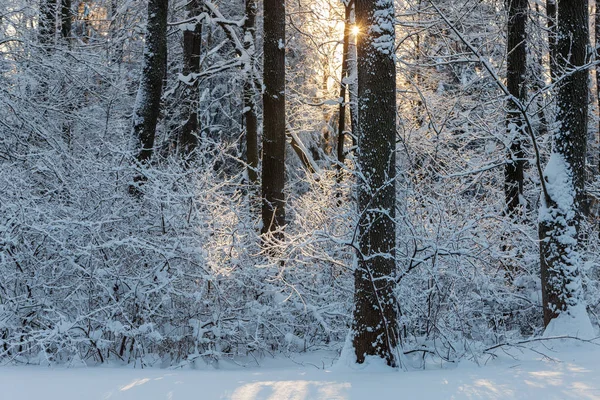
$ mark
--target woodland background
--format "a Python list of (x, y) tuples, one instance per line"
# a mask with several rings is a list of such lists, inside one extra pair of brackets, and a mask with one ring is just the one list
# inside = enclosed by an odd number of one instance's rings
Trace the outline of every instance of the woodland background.
[[(257, 107), (257, 133), (261, 132), (262, 42), (262, 5), (258, 3), (254, 41), (249, 47), (244, 26), (247, 4), (240, 0), (189, 2), (169, 1), (164, 85), (151, 163), (137, 164), (132, 120), (142, 69), (147, 2), (126, 0), (72, 1), (67, 10), (54, 1), (0, 0), (0, 359), (4, 362), (54, 364), (118, 362), (167, 366), (232, 357), (342, 348), (351, 324), (357, 219), (350, 95), (343, 125), (344, 139), (339, 139), (340, 87), (353, 91), (353, 71), (342, 77), (344, 27), (347, 21), (346, 5), (336, 0), (288, 0), (286, 14), (286, 234), (276, 239), (277, 252), (262, 247), (257, 177), (248, 168), (247, 125), (248, 100)], [(397, 91), (396, 276), (402, 351), (415, 367), (429, 359), (445, 362), (478, 357), (494, 345), (541, 334), (543, 329), (537, 213), (540, 203), (540, 181), (532, 142), (523, 145), (526, 160), (522, 210), (517, 216), (505, 213), (504, 170), (511, 141), (506, 129), (507, 99), (481, 61), (492, 67), (501, 81), (506, 79), (507, 33), (507, 3), (497, 0), (436, 1), (395, 1)], [(529, 1), (527, 11), (527, 103), (542, 166), (549, 160), (556, 107), (550, 70), (546, 3)], [(596, 209), (598, 162), (598, 86), (590, 80), (586, 187), (589, 203), (581, 227), (583, 288), (590, 318), (597, 327), (600, 302), (599, 236)], [(201, 42), (196, 72), (186, 62), (184, 34), (193, 30)], [(38, 22), (47, 5), (54, 17), (48, 26)], [(141, 173), (145, 179), (137, 195), (130, 190)], [(196, 113), (197, 126), (189, 133), (190, 114)], [(351, 45), (360, 32), (345, 31)], [(595, 57), (590, 53), (590, 73), (595, 74)], [(463, 39), (477, 49), (477, 58)]]

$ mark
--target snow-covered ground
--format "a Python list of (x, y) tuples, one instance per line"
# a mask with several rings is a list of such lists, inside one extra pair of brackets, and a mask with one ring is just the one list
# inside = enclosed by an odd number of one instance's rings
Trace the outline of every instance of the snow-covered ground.
[(234, 364), (222, 363), (218, 369), (146, 369), (97, 367), (89, 368), (57, 368), (22, 366), (0, 368), (0, 400), (155, 400), (179, 400), (183, 399), (202, 400), (230, 399), (235, 400), (330, 400), (353, 399), (361, 400), (384, 399), (600, 399), (600, 348), (592, 344), (582, 343), (561, 344), (545, 342), (526, 345), (526, 348), (504, 348), (496, 350), (497, 358), (480, 360), (481, 366), (465, 361), (456, 367), (405, 371), (395, 371), (378, 367), (356, 370), (338, 366), (331, 367), (332, 359), (323, 354), (304, 355), (293, 360), (288, 359), (262, 360), (260, 366), (239, 367)]

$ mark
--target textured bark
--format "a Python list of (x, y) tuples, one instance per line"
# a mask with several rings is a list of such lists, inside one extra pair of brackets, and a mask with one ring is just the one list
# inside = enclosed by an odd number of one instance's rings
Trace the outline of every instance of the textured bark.
[[(537, 52), (532, 68), (534, 76), (533, 81), (534, 86), (533, 91), (536, 92), (541, 92), (545, 86), (544, 73), (545, 64), (544, 57), (542, 52)], [(541, 95), (537, 97), (537, 103), (538, 109), (537, 113), (539, 121), (539, 124), (537, 132), (538, 137), (544, 137), (548, 132), (548, 124), (545, 107), (545, 97)], [(543, 14), (540, 10), (540, 5), (536, 1), (535, 6), (536, 23), (540, 26), (543, 26), (542, 18), (545, 18)]]
[(72, 17), (72, 12), (71, 8), (72, 4), (71, 0), (61, 0), (61, 34), (64, 39), (68, 39), (71, 37)]
[(156, 127), (160, 111), (160, 102), (162, 93), (163, 79), (165, 72), (165, 61), (167, 54), (166, 32), (167, 24), (168, 0), (149, 0), (148, 5), (148, 16), (142, 73), (133, 115), (133, 133), (138, 142), (138, 146), (136, 158), (139, 163), (144, 164), (149, 161), (153, 153)]
[[(186, 159), (191, 156), (198, 144), (198, 136), (200, 132), (198, 113), (199, 89), (198, 80), (191, 75), (198, 74), (200, 70), (201, 42), (202, 38), (202, 22), (196, 22), (194, 30), (184, 30), (183, 35), (183, 74), (189, 77), (191, 83), (185, 86), (183, 108), (186, 121), (181, 130), (179, 140), (179, 150), (182, 157)], [(187, 5), (189, 18), (196, 16), (201, 12), (201, 0), (192, 0)]]
[(119, 34), (121, 18), (119, 18), (118, 11), (118, 0), (110, 0), (110, 4), (108, 17), (110, 22), (108, 34), (112, 45), (110, 50), (112, 54), (111, 55), (111, 62), (120, 65), (123, 60), (123, 55), (124, 47), (123, 40), (119, 40)]
[(39, 41), (44, 45), (49, 45), (53, 42), (56, 26), (56, 14), (57, 0), (40, 0), (39, 22), (38, 27)]
[(378, 356), (392, 366), (398, 365), (395, 355), (397, 343), (397, 310), (393, 290), (396, 270), (395, 253), (395, 186), (396, 90), (394, 52), (393, 0), (356, 0), (356, 22), (361, 28), (357, 48), (358, 70), (358, 99), (359, 107), (357, 165), (360, 178), (358, 186), (358, 208), (360, 215), (358, 230), (358, 261), (354, 275), (355, 281), (353, 335), (353, 344), (358, 364), (364, 362), (366, 356)]
[(351, 32), (351, 12), (352, 2), (345, 5), (345, 19), (343, 45), (342, 66), (340, 85), (340, 99), (338, 123), (337, 142), (337, 181), (341, 183), (343, 174), (342, 167), (345, 161), (345, 153), (344, 149), (346, 120), (346, 94), (348, 85), (349, 73), (349, 62), (348, 58), (349, 44)]
[(263, 68), (264, 78), (263, 109), (264, 114), (263, 131), (262, 178), (262, 233), (271, 232), (285, 225), (285, 200), (284, 196), (285, 174), (285, 146), (286, 142), (285, 109), (285, 0), (264, 0), (264, 64)]
[[(350, 129), (352, 133), (352, 145), (354, 149), (357, 145), (358, 127), (358, 102), (357, 98), (358, 94), (357, 81), (357, 54), (356, 37), (354, 40), (350, 40), (348, 44), (348, 52), (347, 54), (349, 82), (348, 87), (348, 95), (350, 103), (350, 122), (351, 124)], [(350, 11), (350, 25), (356, 25), (355, 6), (355, 0), (349, 1)]]
[(556, 74), (556, 64), (557, 60), (556, 47), (557, 36), (556, 33), (557, 11), (557, 0), (546, 0), (546, 12), (548, 33), (549, 47), (549, 62), (551, 77), (552, 81), (554, 81)]
[(246, 0), (245, 4), (246, 12), (246, 18), (244, 22), (244, 44), (246, 51), (250, 56), (249, 65), (246, 66), (244, 86), (243, 90), (244, 112), (246, 143), (246, 157), (248, 178), (251, 183), (256, 183), (258, 179), (258, 164), (259, 160), (258, 145), (258, 125), (257, 110), (255, 98), (256, 94), (254, 83), (255, 42), (256, 38), (256, 30), (257, 0)]
[[(600, 0), (595, 0), (595, 13), (594, 24), (595, 38), (596, 60), (600, 60)], [(598, 122), (598, 130), (596, 138), (597, 142), (600, 142), (600, 65), (596, 65), (595, 69), (596, 81), (596, 98), (597, 102)], [(596, 173), (600, 175), (600, 154), (597, 154), (597, 168)]]
[[(578, 251), (580, 246), (578, 235), (585, 195), (584, 190), (587, 135), (588, 85), (588, 71), (584, 69), (564, 76), (557, 92), (557, 120), (560, 126), (554, 136), (553, 153), (563, 159), (570, 176), (569, 183), (570, 187), (560, 193), (549, 193), (544, 197), (547, 217), (541, 216), (539, 230), (543, 304), (545, 326), (562, 312), (566, 312), (581, 300), (581, 286)], [(561, 0), (558, 9), (557, 41), (556, 45), (557, 59), (557, 72), (561, 74), (568, 70), (585, 65), (589, 38), (587, 2), (579, 0)], [(574, 193), (574, 200), (572, 206), (564, 207), (564, 193)]]
[(525, 157), (522, 144), (526, 139), (525, 122), (514, 102), (515, 99), (523, 104), (526, 100), (527, 92), (525, 78), (527, 66), (526, 27), (528, 0), (507, 0), (508, 15), (507, 34), (507, 87), (513, 99), (509, 99), (506, 120), (507, 135), (510, 140), (510, 145), (507, 156), (509, 161), (505, 166), (505, 194), (506, 212), (510, 215), (520, 212), (520, 200), (523, 194)]

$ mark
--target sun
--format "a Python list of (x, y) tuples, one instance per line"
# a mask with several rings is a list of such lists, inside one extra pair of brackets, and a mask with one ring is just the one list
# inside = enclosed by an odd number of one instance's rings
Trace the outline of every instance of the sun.
[(358, 35), (360, 32), (360, 27), (356, 25), (351, 28), (351, 31), (354, 36), (358, 36)]

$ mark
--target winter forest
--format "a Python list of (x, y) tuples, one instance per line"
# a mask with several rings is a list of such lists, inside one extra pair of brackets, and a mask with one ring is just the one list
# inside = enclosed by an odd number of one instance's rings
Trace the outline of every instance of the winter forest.
[(0, 364), (5, 365), (118, 365), (170, 368), (328, 351), (355, 365), (376, 360), (401, 370), (482, 360), (513, 344), (567, 338), (593, 342), (600, 319), (600, 57), (600, 1), (575, 0), (0, 0)]

